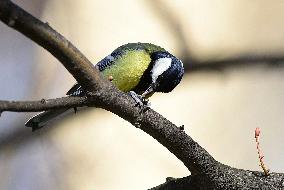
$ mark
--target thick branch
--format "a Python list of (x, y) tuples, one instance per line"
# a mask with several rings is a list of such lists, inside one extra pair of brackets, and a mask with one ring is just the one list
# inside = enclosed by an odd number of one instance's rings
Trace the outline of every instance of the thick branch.
[(107, 94), (96, 97), (98, 103), (96, 105), (100, 107), (110, 111), (130, 122), (135, 126), (141, 129), (151, 136), (157, 140), (170, 151), (182, 161), (189, 170), (193, 173), (206, 172), (208, 168), (204, 164), (206, 163), (212, 167), (217, 163), (209, 153), (199, 145), (181, 129), (165, 118), (158, 113), (150, 109), (142, 111), (139, 107), (135, 107), (135, 103), (136, 104), (132, 98), (126, 94), (116, 91), (112, 86), (106, 90)]
[(242, 170), (229, 167), (224, 165), (220, 165), (219, 172), (221, 169), (222, 173), (216, 172), (215, 180), (211, 180), (215, 177), (213, 175), (211, 179), (204, 175), (205, 174), (187, 176), (187, 177), (175, 179), (176, 178), (170, 178), (164, 183), (155, 187), (154, 187), (149, 190), (178, 190), (182, 189), (191, 190), (207, 190), (216, 189), (225, 190), (242, 189), (269, 190), (277, 190), (284, 189), (284, 178), (283, 174), (277, 173), (273, 173), (269, 176), (265, 176), (262, 172), (254, 172), (246, 170)]

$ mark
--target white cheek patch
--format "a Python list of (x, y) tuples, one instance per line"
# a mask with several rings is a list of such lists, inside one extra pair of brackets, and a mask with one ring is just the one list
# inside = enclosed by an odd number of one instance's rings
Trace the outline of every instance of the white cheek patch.
[(164, 72), (171, 66), (172, 59), (170, 58), (158, 58), (160, 59), (156, 60), (153, 66), (151, 73), (152, 78), (152, 82), (155, 83), (158, 77)]

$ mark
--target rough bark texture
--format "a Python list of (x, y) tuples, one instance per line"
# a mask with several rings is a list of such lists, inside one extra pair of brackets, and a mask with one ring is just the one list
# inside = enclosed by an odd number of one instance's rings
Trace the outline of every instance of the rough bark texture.
[(153, 137), (177, 157), (191, 172), (190, 176), (179, 179), (175, 179), (169, 178), (166, 183), (160, 185), (151, 189), (236, 189), (284, 189), (284, 175), (280, 173), (272, 173), (268, 176), (264, 176), (263, 172), (257, 172), (238, 169), (227, 166), (222, 164), (217, 161), (204, 149), (189, 136), (185, 132), (182, 127), (178, 127), (156, 112), (151, 109), (146, 109), (135, 106), (134, 100), (126, 94), (119, 91), (108, 82), (102, 79), (99, 73), (81, 52), (62, 36), (53, 29), (47, 24), (43, 23), (8, 0), (0, 0), (0, 20), (4, 23), (25, 35), (55, 56), (85, 89), (89, 91), (88, 96), (80, 98), (72, 97), (68, 97), (50, 100), (32, 101), (30, 102), (0, 101), (0, 113), (4, 111), (37, 111), (62, 108), (62, 107), (95, 106), (108, 110), (123, 118)]

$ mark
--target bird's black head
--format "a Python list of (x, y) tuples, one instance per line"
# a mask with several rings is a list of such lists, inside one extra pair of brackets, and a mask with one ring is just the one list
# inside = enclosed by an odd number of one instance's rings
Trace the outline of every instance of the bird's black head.
[(171, 54), (167, 52), (163, 51), (160, 51), (152, 53), (151, 58), (153, 65), (151, 72), (152, 84), (153, 91), (158, 92), (162, 92), (166, 93), (172, 91), (180, 82), (183, 76), (184, 72), (183, 63), (177, 58)]

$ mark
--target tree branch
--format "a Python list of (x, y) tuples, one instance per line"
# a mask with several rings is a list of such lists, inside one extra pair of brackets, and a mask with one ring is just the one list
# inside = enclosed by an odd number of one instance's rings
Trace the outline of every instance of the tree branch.
[(20, 32), (44, 48), (57, 58), (64, 66), (74, 77), (85, 89), (94, 90), (100, 90), (102, 86), (106, 84), (101, 78), (98, 70), (94, 68), (93, 64), (70, 42), (57, 32), (50, 27), (48, 23), (44, 23), (39, 20), (28, 13), (10, 1), (8, 0), (0, 0), (0, 17), (1, 21), (11, 27)]
[(221, 59), (210, 59), (202, 61), (194, 59), (188, 60), (184, 60), (185, 63), (189, 63), (186, 68), (186, 72), (204, 71), (205, 70), (214, 71), (219, 71), (228, 68), (244, 66), (259, 65), (265, 65), (273, 67), (282, 66), (284, 66), (284, 56), (280, 54), (270, 55), (257, 55), (249, 54), (247, 55), (239, 55), (234, 57), (230, 57)]
[(271, 173), (268, 177), (264, 177), (261, 172), (254, 172), (236, 169), (222, 164), (218, 162), (204, 149), (189, 136), (185, 132), (182, 128), (176, 126), (165, 118), (151, 109), (146, 110), (139, 107), (135, 107), (135, 102), (130, 96), (117, 90), (111, 83), (106, 81), (101, 78), (99, 73), (89, 61), (68, 41), (54, 30), (48, 25), (43, 23), (26, 12), (8, 0), (0, 0), (0, 20), (22, 33), (46, 49), (56, 57), (76, 79), (79, 83), (83, 85), (84, 89), (89, 91), (87, 98), (83, 99), (70, 97), (45, 101), (45, 103), (33, 102), (10, 102), (4, 101), (0, 102), (0, 110), (7, 110), (11, 111), (16, 110), (37, 111), (49, 109), (56, 109), (66, 103), (66, 106), (74, 107), (77, 103), (87, 105), (94, 105), (110, 111), (123, 118), (153, 137), (158, 141), (183, 162), (186, 167), (190, 170), (192, 175), (183, 180), (192, 180), (196, 182), (196, 186), (191, 187), (189, 182), (186, 188), (199, 189), (277, 189), (283, 188), (283, 184), (284, 174)]
[(181, 51), (181, 57), (184, 63), (185, 71), (188, 72), (205, 71), (203, 70), (210, 71), (220, 71), (227, 68), (237, 67), (242, 66), (257, 65), (266, 63), (269, 66), (276, 66), (283, 65), (284, 59), (283, 53), (273, 54), (266, 54), (268, 55), (249, 53), (251, 54), (244, 54), (223, 58), (218, 59), (210, 58), (206, 60), (200, 60), (193, 55), (190, 46), (187, 44), (190, 44), (190, 38), (188, 38), (190, 32), (189, 28), (185, 33), (183, 30), (182, 24), (178, 18), (178, 14), (173, 13), (172, 7), (168, 5), (165, 1), (158, 0), (152, 1), (154, 0), (149, 0), (145, 2), (147, 2), (153, 10), (153, 11), (161, 20), (165, 25), (169, 31), (171, 31), (176, 40)]
[[(164, 183), (155, 187), (154, 187), (149, 190), (178, 190), (182, 189), (193, 190), (205, 190), (218, 189), (222, 190), (245, 189), (276, 190), (284, 189), (284, 178), (283, 174), (277, 173), (272, 173), (268, 176), (266, 176), (261, 172), (257, 172), (232, 168), (221, 164), (219, 168), (214, 172), (213, 172), (215, 176), (208, 176), (203, 174), (193, 175), (182, 178), (174, 179), (176, 178), (170, 178)], [(222, 173), (218, 172), (222, 171)]]
[(0, 113), (5, 111), (22, 112), (36, 112), (48, 110), (52, 109), (69, 108), (80, 107), (89, 105), (89, 102), (87, 97), (61, 97), (63, 98), (49, 99), (44, 99), (37, 101), (4, 101), (0, 100)]

